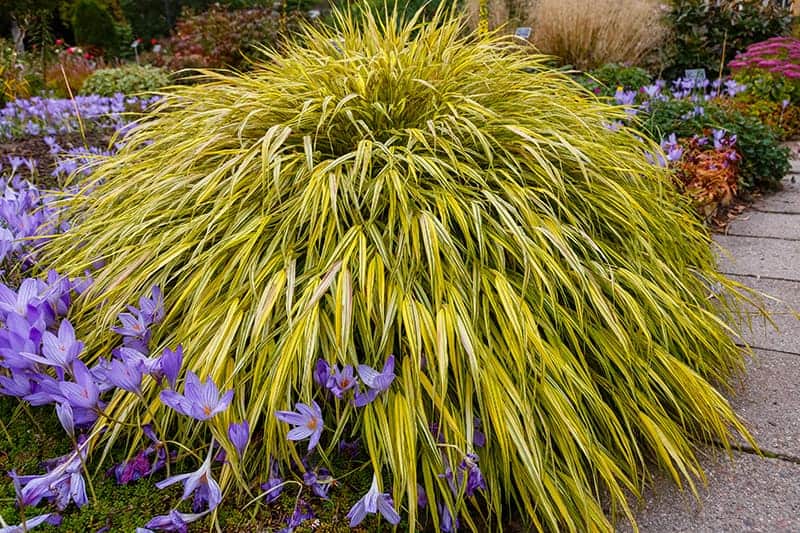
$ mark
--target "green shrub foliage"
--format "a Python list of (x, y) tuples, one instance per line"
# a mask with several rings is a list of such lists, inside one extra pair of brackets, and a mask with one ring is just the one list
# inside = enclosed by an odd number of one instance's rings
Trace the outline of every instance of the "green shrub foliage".
[(778, 2), (765, 2), (761, 0), (673, 0), (667, 16), (673, 35), (672, 61), (666, 73), (667, 78), (680, 77), (685, 69), (704, 68), (711, 72), (716, 72), (739, 52), (751, 44), (778, 35), (785, 35), (789, 33), (792, 18), (789, 9), (780, 6)]
[(620, 87), (626, 90), (631, 90), (638, 91), (643, 87), (651, 83), (652, 79), (649, 73), (645, 70), (639, 67), (610, 63), (589, 72), (587, 76), (579, 76), (580, 83), (589, 89), (595, 94), (605, 96), (613, 96)]
[(96, 94), (106, 96), (111, 96), (117, 93), (130, 94), (149, 92), (162, 88), (170, 83), (169, 75), (162, 69), (151, 66), (128, 65), (124, 67), (97, 70), (87, 78), (80, 90), (81, 94)]
[(111, 12), (103, 3), (97, 0), (78, 0), (74, 5), (71, 22), (76, 41), (81, 46), (92, 46), (115, 53), (120, 49), (119, 37), (117, 31), (117, 25)]
[[(471, 530), (499, 529), (497, 516), (513, 507), (540, 529), (571, 531), (612, 530), (605, 510), (628, 513), (627, 495), (640, 489), (651, 463), (688, 482), (701, 472), (694, 446), (709, 441), (729, 442), (729, 430), (745, 431), (722, 395), (713, 388), (742, 367), (742, 356), (720, 314), (732, 308), (727, 290), (738, 286), (716, 272), (709, 236), (671, 186), (666, 170), (649, 163), (645, 154), (658, 146), (607, 125), (626, 116), (625, 110), (586, 97), (586, 90), (511, 37), (467, 35), (462, 22), (439, 19), (428, 25), (377, 21), (368, 15), (359, 23), (340, 15), (336, 30), (307, 28), (303, 44), (291, 44), (246, 74), (214, 73), (207, 84), (177, 87), (127, 138), (125, 146), (82, 182), (85, 192), (65, 201), (75, 225), (46, 244), (45, 260), (66, 274), (78, 274), (102, 260), (73, 318), (90, 354), (102, 354), (117, 341), (107, 330), (122, 307), (156, 284), (164, 288), (167, 309), (163, 327), (153, 335), (156, 347), (184, 343), (185, 367), (236, 391), (231, 410), (208, 426), (223, 443), (227, 422), (247, 418), (256, 435), (240, 465), (233, 456), (219, 480), (228, 489), (264, 481), (271, 457), (288, 466), (308, 446), (287, 441), (287, 426), (275, 418), (276, 411), (316, 399), (323, 405), (322, 462), (336, 454), (339, 439), (361, 439), (374, 468), (413, 529), (428, 515), (438, 527), (437, 503), (451, 508)], [(391, 353), (396, 356), (395, 378), (388, 390), (364, 408), (323, 396), (311, 375), (317, 360), (380, 367)], [(446, 473), (474, 451), (479, 458), (487, 489), (474, 498), (451, 490)], [(113, 420), (143, 422), (151, 415), (137, 399), (121, 394), (108, 404)], [(179, 424), (154, 401), (149, 406), (175, 441), (186, 442), (202, 438), (195, 426)], [(473, 444), (477, 418), (486, 436), (485, 447)], [(418, 508), (418, 483), (426, 490), (429, 506)], [(708, 298), (717, 283), (723, 288), (717, 299)], [(148, 385), (142, 393), (151, 399), (158, 391)], [(129, 431), (120, 424), (106, 438)]]
[(779, 135), (755, 116), (744, 114), (729, 105), (721, 105), (710, 102), (702, 105), (687, 99), (682, 100), (652, 101), (650, 110), (644, 118), (643, 127), (657, 141), (674, 132), (679, 137), (691, 137), (707, 128), (723, 129), (737, 136), (737, 146), (743, 156), (740, 165), (741, 186), (751, 189), (755, 187), (773, 189), (790, 169), (789, 156), (789, 149), (781, 145)]

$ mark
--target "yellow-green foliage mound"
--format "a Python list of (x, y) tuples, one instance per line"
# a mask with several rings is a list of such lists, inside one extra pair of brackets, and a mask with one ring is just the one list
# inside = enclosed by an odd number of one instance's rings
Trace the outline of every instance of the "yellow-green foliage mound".
[[(711, 386), (741, 367), (741, 356), (718, 312), (708, 287), (732, 285), (716, 273), (708, 235), (673, 191), (665, 172), (647, 162), (645, 152), (656, 149), (627, 131), (607, 127), (625, 112), (595, 101), (567, 77), (503, 38), (465, 36), (461, 22), (437, 20), (434, 24), (354, 22), (343, 16), (338, 30), (308, 29), (307, 38), (245, 74), (218, 74), (207, 84), (177, 88), (128, 139), (127, 147), (104, 163), (69, 205), (78, 224), (47, 247), (50, 262), (67, 274), (80, 274), (94, 262), (104, 260), (74, 319), (97, 356), (116, 341), (107, 330), (120, 310), (157, 283), (164, 288), (168, 316), (154, 337), (157, 346), (184, 344), (187, 368), (236, 390), (233, 408), (213, 421), (221, 441), (228, 421), (247, 417), (259, 437), (247, 450), (239, 486), (265, 480), (270, 455), (288, 463), (292, 449), (304, 454), (307, 444), (286, 441), (286, 427), (273, 414), (314, 398), (325, 405), (324, 457), (335, 455), (337, 439), (360, 437), (412, 527), (436, 505), (417, 510), (417, 483), (425, 487), (429, 499), (463, 511), (474, 504), (494, 522), (504, 509), (518, 509), (540, 528), (585, 531), (610, 527), (599, 500), (610, 496), (613, 511), (625, 510), (625, 490), (638, 490), (651, 460), (679, 479), (700, 473), (693, 445), (713, 440), (727, 443), (729, 428), (742, 429), (724, 398)], [(396, 379), (388, 391), (364, 409), (323, 402), (311, 375), (318, 357), (341, 364), (382, 366), (389, 353), (397, 355)], [(488, 488), (475, 500), (452, 494), (442, 473), (470, 452), (477, 452)], [(149, 416), (134, 398), (120, 395), (111, 404), (112, 415), (125, 421)], [(174, 426), (176, 440), (192, 439), (197, 430), (176, 422), (147, 389), (161, 423)], [(487, 446), (473, 447), (474, 418), (481, 419)], [(236, 478), (227, 470), (221, 480), (231, 489)], [(485, 529), (464, 513), (461, 523)]]

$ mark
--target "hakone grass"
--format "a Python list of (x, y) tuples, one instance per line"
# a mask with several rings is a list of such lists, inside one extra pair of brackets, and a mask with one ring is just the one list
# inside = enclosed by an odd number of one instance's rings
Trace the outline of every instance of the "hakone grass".
[[(390, 354), (397, 355), (397, 379), (383, 396), (362, 410), (346, 404), (326, 404), (321, 460), (334, 456), (338, 438), (361, 438), (373, 467), (414, 529), (428, 516), (439, 526), (438, 503), (461, 515), (463, 527), (501, 529), (503, 514), (515, 508), (538, 530), (610, 530), (619, 513), (633, 519), (626, 497), (639, 492), (654, 463), (690, 489), (702, 472), (694, 450), (705, 442), (730, 443), (731, 431), (750, 437), (716, 386), (743, 369), (743, 357), (730, 324), (741, 286), (716, 272), (710, 237), (672, 185), (668, 171), (647, 162), (660, 149), (629, 128), (610, 129), (626, 110), (597, 101), (566, 75), (506, 36), (467, 34), (463, 20), (440, 13), (429, 23), (336, 14), (336, 27), (306, 27), (304, 36), (245, 73), (205, 72), (207, 82), (170, 90), (126, 140), (128, 144), (79, 183), (84, 191), (61, 202), (74, 226), (45, 245), (42, 263), (74, 277), (102, 262), (71, 319), (87, 342), (89, 359), (108, 352), (114, 341), (108, 330), (124, 305), (158, 284), (164, 290), (168, 314), (153, 341), (160, 347), (183, 343), (187, 368), (235, 391), (233, 406), (209, 425), (219, 442), (231, 449), (224, 435), (228, 422), (247, 419), (259, 438), (241, 461), (224, 467), (219, 480), (229, 494), (247, 493), (264, 474), (272, 457), (287, 465), (305, 449), (286, 440), (287, 427), (274, 414), (319, 397), (311, 373), (317, 360), (379, 368)], [(201, 435), (195, 426), (179, 421), (156, 400), (156, 387), (145, 388), (149, 407), (122, 393), (109, 402), (110, 415), (122, 421), (148, 420), (152, 411), (174, 440), (190, 444)], [(442, 475), (475, 451), (488, 486), (482, 497), (466, 501)], [(131, 434), (120, 424), (105, 434), (107, 447)], [(472, 436), (478, 418), (486, 434), (486, 448), (475, 450)], [(417, 509), (418, 483), (425, 489), (431, 505)]]

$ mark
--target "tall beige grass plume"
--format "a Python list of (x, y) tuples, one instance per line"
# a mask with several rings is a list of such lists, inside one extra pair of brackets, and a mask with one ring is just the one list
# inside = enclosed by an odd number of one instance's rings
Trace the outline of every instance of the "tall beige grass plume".
[(510, 0), (519, 6), (505, 10), (517, 14), (515, 23), (533, 27), (532, 43), (543, 53), (559, 57), (563, 63), (584, 70), (595, 68), (607, 63), (625, 63), (638, 64), (645, 63), (655, 54), (666, 38), (667, 30), (663, 20), (662, 3), (656, 0)]

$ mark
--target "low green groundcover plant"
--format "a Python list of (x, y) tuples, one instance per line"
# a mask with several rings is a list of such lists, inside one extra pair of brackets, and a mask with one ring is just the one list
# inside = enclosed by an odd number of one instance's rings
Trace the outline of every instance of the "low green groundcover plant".
[(652, 79), (646, 70), (638, 67), (610, 63), (588, 72), (588, 75), (583, 75), (578, 78), (579, 82), (595, 94), (600, 96), (613, 97), (620, 90), (628, 90), (639, 91), (641, 87), (647, 86), (651, 83)]
[(81, 94), (95, 94), (103, 96), (112, 96), (118, 93), (129, 95), (155, 91), (169, 85), (170, 81), (168, 73), (162, 69), (148, 65), (129, 65), (122, 67), (97, 70), (86, 79), (80, 90)]
[[(251, 492), (303, 471), (329, 480), (346, 475), (330, 465), (346, 444), (358, 439), (369, 458), (363, 466), (374, 486), (348, 513), (352, 523), (375, 511), (395, 523), (402, 514), (411, 530), (430, 519), (437, 528), (501, 529), (503, 513), (515, 508), (539, 530), (610, 530), (613, 515), (632, 516), (625, 496), (639, 491), (652, 463), (691, 487), (701, 472), (694, 447), (709, 442), (729, 443), (731, 430), (747, 433), (715, 386), (742, 368), (742, 356), (724, 320), (734, 309), (729, 290), (739, 287), (716, 272), (708, 235), (670, 183), (667, 170), (647, 162), (658, 147), (624, 127), (608, 127), (626, 116), (626, 110), (589, 98), (578, 84), (506, 37), (466, 35), (462, 21), (438, 17), (431, 24), (339, 17), (337, 30), (308, 27), (302, 44), (292, 44), (246, 73), (213, 73), (206, 84), (182, 87), (162, 99), (151, 116), (126, 136), (126, 144), (80, 183), (85, 192), (61, 203), (73, 227), (47, 244), (40, 259), (72, 277), (92, 268), (93, 283), (73, 304), (70, 317), (91, 358), (109, 351), (120, 339), (110, 331), (124, 305), (160, 286), (166, 311), (148, 341), (155, 350), (183, 343), (183, 375), (165, 391), (151, 379), (131, 393), (119, 391), (104, 408), (111, 425), (103, 437), (109, 445), (125, 436), (136, 451), (140, 424), (151, 420), (174, 441), (197, 447), (198, 475), (209, 482), (210, 436), (230, 453), (217, 478), (223, 492)], [(143, 328), (131, 314), (116, 332), (134, 336)], [(249, 422), (249, 445), (229, 429), (240, 420)]]

